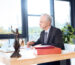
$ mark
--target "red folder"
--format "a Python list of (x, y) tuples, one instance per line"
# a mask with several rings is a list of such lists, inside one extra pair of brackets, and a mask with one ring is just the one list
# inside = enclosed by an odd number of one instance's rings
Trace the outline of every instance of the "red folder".
[(53, 46), (49, 45), (45, 46), (47, 45), (43, 46), (45, 45), (36, 47), (35, 48), (37, 51), (38, 56), (39, 55), (43, 55), (52, 54), (61, 54), (61, 48), (60, 48)]

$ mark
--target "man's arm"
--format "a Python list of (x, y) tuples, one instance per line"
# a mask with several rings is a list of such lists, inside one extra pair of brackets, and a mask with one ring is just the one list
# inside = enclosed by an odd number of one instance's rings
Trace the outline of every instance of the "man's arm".
[(36, 45), (41, 44), (41, 35), (43, 34), (40, 34), (40, 36), (38, 40), (36, 42), (34, 41), (27, 42), (27, 46), (30, 47), (32, 44), (32, 46)]
[(41, 39), (43, 31), (42, 31), (39, 38), (36, 42), (34, 42), (33, 46), (36, 45), (41, 44)]
[(35, 42), (34, 43), (32, 46), (36, 45), (41, 44), (40, 39), (40, 38)]

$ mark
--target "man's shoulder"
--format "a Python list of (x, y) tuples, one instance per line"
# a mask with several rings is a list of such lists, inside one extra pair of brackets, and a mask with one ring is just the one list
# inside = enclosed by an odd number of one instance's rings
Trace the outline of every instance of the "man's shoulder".
[(50, 27), (54, 30), (57, 30), (62, 31), (60, 29), (53, 26)]
[(54, 33), (62, 33), (62, 31), (58, 28), (52, 26), (51, 29)]

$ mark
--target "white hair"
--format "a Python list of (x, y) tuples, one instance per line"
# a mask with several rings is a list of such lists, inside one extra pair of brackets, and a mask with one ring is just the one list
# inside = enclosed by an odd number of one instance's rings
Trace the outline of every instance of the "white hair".
[(46, 16), (48, 21), (52, 22), (52, 16), (49, 15), (45, 13), (45, 14), (40, 15), (42, 16)]

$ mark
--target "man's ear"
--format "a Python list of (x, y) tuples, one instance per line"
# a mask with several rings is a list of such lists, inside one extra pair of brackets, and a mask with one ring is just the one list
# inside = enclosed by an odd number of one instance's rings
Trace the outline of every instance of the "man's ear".
[(46, 25), (50, 26), (51, 24), (51, 22), (47, 22), (49, 23)]

